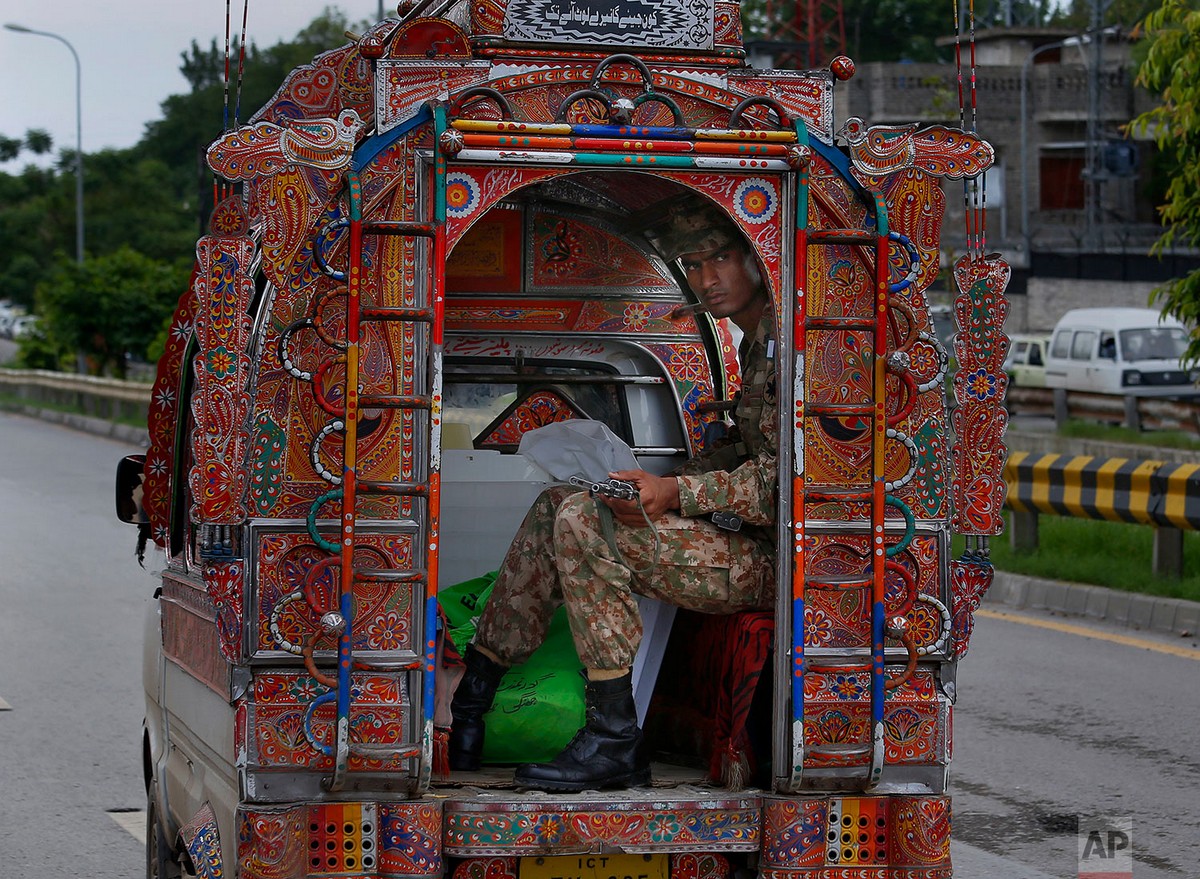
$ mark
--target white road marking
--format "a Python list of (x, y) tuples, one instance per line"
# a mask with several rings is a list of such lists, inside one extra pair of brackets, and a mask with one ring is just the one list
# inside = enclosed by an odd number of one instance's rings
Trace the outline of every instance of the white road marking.
[(1083, 637), (1097, 639), (1132, 647), (1164, 653), (1200, 662), (1200, 650), (1193, 647), (1181, 646), (1129, 635), (1108, 632), (1083, 625), (1043, 618), (1016, 611), (981, 609), (976, 610), (976, 616), (1007, 621), (1077, 635)]
[(12, 710), (12, 706), (8, 703), (0, 696), (0, 711), (8, 710)]
[(136, 811), (134, 812), (109, 812), (110, 817), (121, 827), (133, 836), (144, 845), (146, 841), (146, 811)]

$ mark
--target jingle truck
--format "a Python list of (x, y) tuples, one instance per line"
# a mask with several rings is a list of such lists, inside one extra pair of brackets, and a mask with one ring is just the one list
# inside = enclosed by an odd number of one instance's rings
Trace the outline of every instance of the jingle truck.
[[(271, 102), (214, 141), (206, 154), (220, 190), (154, 384), (148, 453), (122, 462), (117, 491), (164, 557), (155, 611), (146, 628), (147, 876), (362, 877), (726, 879), (755, 872), (765, 877), (950, 877), (949, 768), (956, 664), (966, 651), (974, 611), (991, 578), (986, 539), (1001, 530), (1005, 264), (995, 256), (971, 252), (954, 265), (957, 373), (946, 388), (949, 354), (932, 329), (926, 291), (938, 276), (943, 178), (974, 180), (992, 163), (992, 148), (972, 132), (940, 125), (886, 127), (833, 119), (834, 90), (854, 73), (845, 56), (820, 71), (758, 70), (746, 65), (737, 2), (485, 0), (413, 5), (290, 73)], [(650, 786), (554, 795), (515, 788), (507, 762), (523, 759), (519, 735), (488, 735), (509, 757), (465, 773), (444, 766), (445, 714), (453, 651), (438, 595), (497, 569), (522, 514), (552, 476), (519, 450), (525, 433), (557, 422), (598, 420), (628, 444), (642, 469), (664, 474), (713, 442), (738, 393), (736, 338), (699, 307), (678, 266), (662, 256), (655, 224), (667, 205), (684, 196), (717, 205), (751, 242), (777, 315), (780, 446), (775, 608), (723, 617), (647, 610), (637, 692), (653, 768)], [(538, 695), (536, 678), (507, 710), (517, 720)], [(534, 737), (579, 725), (565, 710)], [(967, 534), (967, 551), (952, 559), (951, 533)]]

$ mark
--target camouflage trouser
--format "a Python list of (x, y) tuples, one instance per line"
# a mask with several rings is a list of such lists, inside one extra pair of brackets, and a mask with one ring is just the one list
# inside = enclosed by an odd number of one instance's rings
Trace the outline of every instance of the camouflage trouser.
[(505, 664), (520, 664), (542, 643), (554, 612), (564, 603), (578, 655), (587, 668), (612, 670), (630, 667), (643, 634), (635, 593), (693, 610), (720, 614), (772, 605), (774, 590), (774, 562), (752, 539), (718, 528), (709, 521), (665, 514), (654, 523), (659, 539), (658, 562), (650, 569), (655, 556), (654, 532), (647, 526), (633, 527), (614, 522), (617, 547), (626, 564), (617, 559), (604, 535), (595, 500), (575, 489), (559, 486), (545, 490), (532, 505), (507, 554), (477, 628), (476, 642), (494, 652)]

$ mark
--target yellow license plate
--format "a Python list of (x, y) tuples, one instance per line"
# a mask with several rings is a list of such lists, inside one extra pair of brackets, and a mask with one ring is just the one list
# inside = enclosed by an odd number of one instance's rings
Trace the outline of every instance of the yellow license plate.
[(668, 855), (664, 854), (618, 854), (614, 855), (577, 855), (522, 858), (520, 864), (520, 879), (669, 879)]

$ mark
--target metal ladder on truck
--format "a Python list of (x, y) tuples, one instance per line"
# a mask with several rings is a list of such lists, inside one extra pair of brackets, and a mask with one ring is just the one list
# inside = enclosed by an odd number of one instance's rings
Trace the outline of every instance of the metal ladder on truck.
[[(341, 403), (326, 398), (318, 381), (313, 389), (322, 408), (337, 419), (329, 425), (343, 433), (342, 475), (332, 478), (341, 486), (315, 499), (308, 521), (310, 537), (340, 560), (339, 607), (336, 616), (321, 619), (324, 630), (338, 635), (336, 676), (320, 673), (307, 650), (305, 659), (309, 672), (330, 689), (310, 704), (305, 725), (311, 743), (333, 759), (334, 771), (323, 783), (330, 792), (346, 789), (350, 755), (380, 759), (417, 761), (410, 782), (414, 794), (428, 788), (434, 757), (433, 710), (440, 500), (440, 465), (446, 232), (446, 160), (435, 150), (431, 222), (369, 221), (363, 217), (361, 184), (355, 171), (346, 172), (350, 216), (335, 220), (317, 233), (317, 262), (328, 275), (346, 283), (344, 362), (345, 381)], [(351, 670), (373, 668), (369, 657), (353, 654), (355, 584), (382, 582), (414, 590), (410, 610), (411, 651), (404, 651), (399, 661), (390, 658), (381, 668), (409, 673), (409, 740), (398, 743), (357, 743), (350, 740)], [(361, 296), (364, 277), (363, 246), (368, 236), (396, 236), (426, 242), (428, 281), (415, 284), (410, 306), (365, 306)], [(415, 431), (414, 440), (400, 454), (412, 457), (414, 478), (408, 481), (367, 480), (358, 477), (359, 416), (365, 409), (388, 409), (425, 415), (428, 432)], [(363, 393), (359, 370), (364, 325), (374, 322), (392, 322), (412, 325), (412, 357), (424, 356), (425, 370), (415, 369), (410, 393), (392, 394)], [(366, 531), (360, 524), (356, 501), (370, 496), (394, 498), (418, 508), (411, 517), (415, 523), (410, 567), (400, 570), (366, 569), (356, 552)], [(320, 244), (336, 231), (335, 225), (348, 231), (348, 268), (344, 273), (328, 268)], [(333, 745), (318, 742), (311, 733), (311, 716), (316, 707), (331, 702), (337, 704)], [(337, 541), (331, 541), (318, 533), (316, 515), (327, 502), (338, 509)], [(437, 135), (446, 128), (445, 108), (433, 109)]]
[[(836, 402), (813, 400), (808, 375), (797, 376), (803, 391), (795, 402), (793, 424), (812, 426), (824, 418), (857, 418), (870, 422), (858, 439), (869, 447), (865, 479), (838, 485), (809, 485), (803, 440), (792, 445), (800, 461), (794, 461), (791, 498), (792, 538), (791, 700), (793, 737), (788, 786), (791, 791), (801, 790), (806, 756), (839, 760), (838, 766), (855, 765), (863, 767), (862, 789), (869, 791), (882, 777), (885, 756), (884, 709), (887, 692), (902, 684), (914, 671), (917, 655), (904, 630), (904, 617), (886, 618), (887, 574), (900, 578), (910, 597), (916, 588), (909, 571), (891, 558), (906, 548), (914, 533), (914, 519), (906, 504), (890, 493), (912, 478), (912, 469), (901, 479), (890, 483), (885, 476), (885, 445), (890, 439), (907, 445), (914, 464), (916, 459), (910, 440), (894, 427), (915, 406), (917, 387), (904, 372), (904, 358), (886, 357), (890, 310), (903, 306), (891, 297), (913, 281), (916, 265), (900, 283), (889, 281), (890, 249), (895, 241), (908, 242), (887, 228), (887, 208), (881, 195), (862, 191), (874, 216), (874, 229), (834, 228), (812, 229), (809, 170), (805, 165), (798, 172), (793, 319), (793, 340), (797, 370), (805, 370), (810, 332), (871, 334), (870, 400)], [(806, 748), (804, 733), (805, 675), (811, 671), (865, 673), (870, 675), (870, 740), (866, 743)], [(809, 315), (807, 295), (810, 249), (848, 245), (860, 249), (871, 266), (874, 285), (868, 310), (846, 315)], [(870, 588), (870, 645), (838, 655), (805, 656), (805, 599), (810, 591), (851, 589)], [(807, 538), (828, 523), (807, 518), (811, 506), (824, 503), (851, 503), (870, 507), (866, 523), (849, 527), (838, 521), (838, 535), (854, 535), (868, 547), (868, 560), (862, 574), (823, 574), (813, 569), (806, 550)], [(885, 639), (888, 635), (901, 641), (908, 651), (907, 669), (890, 677), (885, 672)], [(798, 139), (826, 158), (857, 188), (840, 153), (816, 142), (809, 145), (805, 130), (797, 126)], [(908, 390), (899, 412), (887, 413), (887, 377), (890, 370)], [(898, 540), (890, 539), (884, 519), (887, 505), (899, 510), (906, 523)]]

